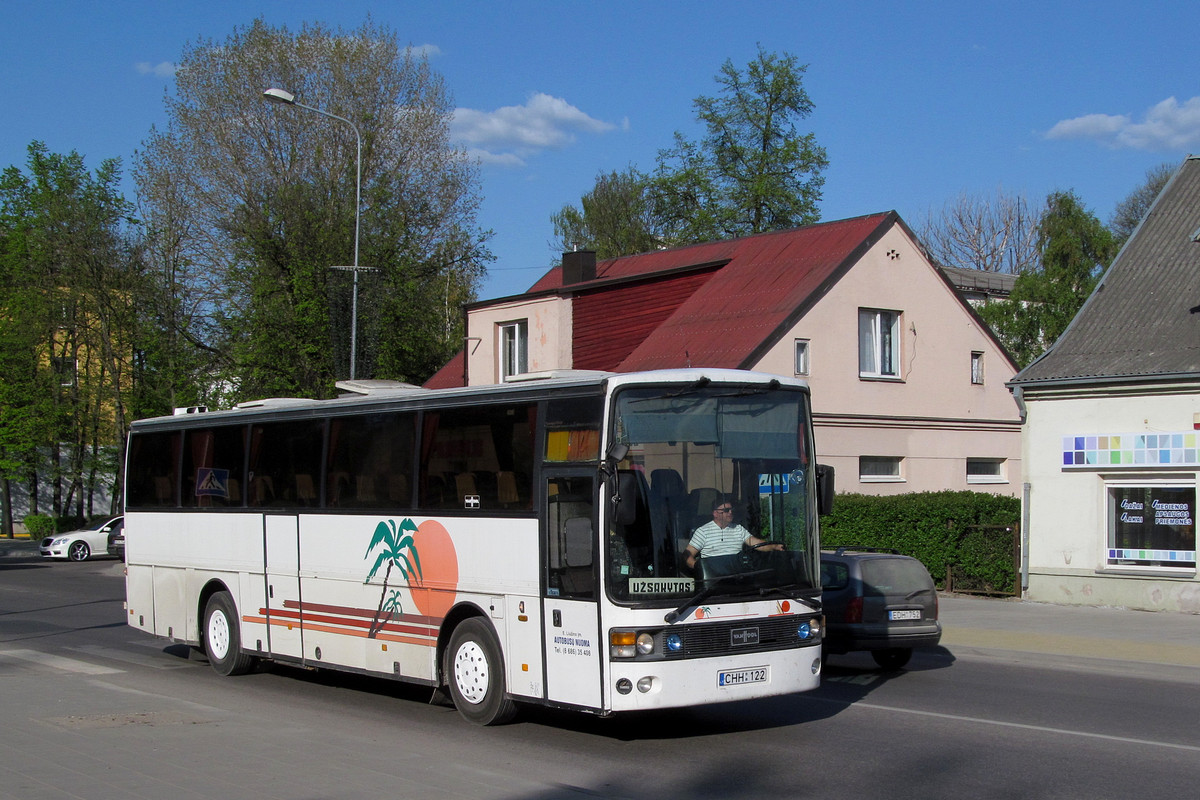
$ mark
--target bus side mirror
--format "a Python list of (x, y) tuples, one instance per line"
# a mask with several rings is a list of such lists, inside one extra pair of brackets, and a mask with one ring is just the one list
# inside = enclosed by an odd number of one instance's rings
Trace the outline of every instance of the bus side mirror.
[(835, 471), (832, 466), (818, 464), (816, 470), (818, 501), (818, 514), (827, 515), (831, 513), (833, 508), (835, 489)]

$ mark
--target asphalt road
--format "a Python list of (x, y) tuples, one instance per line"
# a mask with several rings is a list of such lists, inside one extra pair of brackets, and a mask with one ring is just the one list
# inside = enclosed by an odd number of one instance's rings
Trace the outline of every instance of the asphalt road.
[(483, 729), (465, 723), (451, 707), (429, 703), (429, 691), (362, 677), (278, 668), (237, 678), (220, 678), (194, 653), (124, 626), (120, 562), (48, 563), (9, 552), (0, 561), (0, 798), (172, 798), (271, 798), (304, 799), (455, 798), (527, 800), (592, 797), (670, 798), (937, 798), (1110, 798), (1195, 796), (1200, 778), (1200, 679), (1191, 669), (1159, 670), (1135, 663), (952, 646), (916, 655), (905, 672), (883, 676), (865, 656), (831, 657), (822, 689), (808, 695), (605, 720), (542, 710), (527, 711), (515, 725)]

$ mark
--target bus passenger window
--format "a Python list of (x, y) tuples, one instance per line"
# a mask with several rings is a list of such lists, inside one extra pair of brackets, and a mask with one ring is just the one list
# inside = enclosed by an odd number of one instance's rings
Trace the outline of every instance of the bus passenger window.
[(182, 441), (182, 432), (176, 431), (164, 433), (137, 433), (131, 437), (129, 448), (126, 493), (126, 508), (158, 508), (175, 506), (178, 480), (178, 466)]

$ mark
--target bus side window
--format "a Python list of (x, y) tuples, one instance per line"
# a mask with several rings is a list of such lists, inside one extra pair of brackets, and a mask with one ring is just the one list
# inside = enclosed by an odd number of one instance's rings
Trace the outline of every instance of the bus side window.
[(327, 507), (358, 508), (387, 508), (407, 509), (412, 506), (411, 485), (414, 452), (415, 414), (402, 412), (387, 412), (375, 414), (331, 419), (325, 483), (325, 503)]
[(164, 432), (135, 433), (131, 438), (126, 491), (126, 506), (131, 509), (175, 507), (178, 481), (178, 466), (182, 442), (182, 431)]
[(419, 506), (424, 509), (498, 510), (531, 508), (534, 444), (537, 421), (537, 404), (532, 403), (517, 405), (480, 405), (425, 413), (422, 426), (419, 489)]
[(253, 425), (250, 436), (249, 479), (250, 492), (247, 499), (251, 506), (298, 507), (305, 504), (298, 492), (299, 476), (310, 476), (319, 473), (325, 420), (310, 420), (291, 422), (270, 422)]

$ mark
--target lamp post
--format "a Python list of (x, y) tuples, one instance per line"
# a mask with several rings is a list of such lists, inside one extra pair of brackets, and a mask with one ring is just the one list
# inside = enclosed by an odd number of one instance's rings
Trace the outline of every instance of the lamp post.
[(350, 356), (350, 380), (356, 379), (357, 312), (358, 288), (358, 275), (361, 270), (373, 271), (373, 268), (359, 267), (359, 241), (361, 190), (361, 135), (356, 125), (348, 119), (299, 102), (295, 98), (294, 94), (278, 88), (271, 88), (263, 92), (263, 97), (269, 101), (300, 108), (350, 125), (356, 135), (356, 188), (353, 266), (335, 266), (331, 269), (347, 270), (353, 272), (352, 314)]

